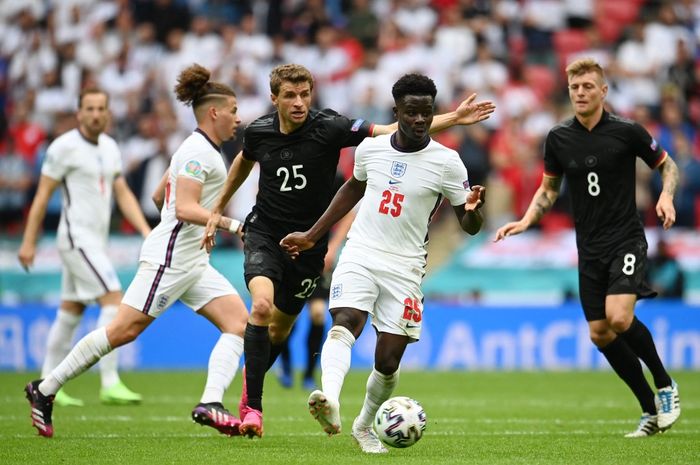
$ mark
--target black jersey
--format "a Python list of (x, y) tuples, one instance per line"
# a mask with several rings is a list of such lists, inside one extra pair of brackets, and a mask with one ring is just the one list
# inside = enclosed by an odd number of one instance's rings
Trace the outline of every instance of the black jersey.
[(643, 127), (636, 122), (604, 112), (600, 121), (590, 132), (574, 117), (556, 126), (550, 131), (546, 139), (544, 153), (545, 175), (556, 177), (565, 175), (571, 195), (578, 250), (581, 258), (597, 258), (605, 256), (632, 240), (644, 239), (643, 225), (637, 211), (635, 199), (636, 157), (640, 157), (652, 169), (658, 167), (666, 157), (666, 153)]
[(351, 120), (329, 109), (321, 110), (311, 110), (305, 123), (291, 134), (282, 134), (279, 129), (279, 119), (276, 112), (259, 118), (250, 124), (244, 132), (243, 155), (246, 159), (259, 162), (260, 168), (259, 188), (253, 212), (254, 222), (260, 221), (265, 225), (265, 229), (280, 239), (290, 232), (306, 230), (312, 226), (327, 208), (334, 194), (333, 186), (341, 148), (358, 145), (363, 139), (371, 134), (372, 124), (361, 119)]

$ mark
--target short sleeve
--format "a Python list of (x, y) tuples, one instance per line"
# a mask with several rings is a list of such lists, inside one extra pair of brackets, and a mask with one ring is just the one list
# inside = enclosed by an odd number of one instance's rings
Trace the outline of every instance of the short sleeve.
[(41, 174), (58, 181), (62, 180), (64, 178), (68, 171), (67, 157), (60, 145), (53, 143), (47, 149), (46, 156), (42, 165)]
[(451, 205), (456, 206), (465, 204), (467, 195), (470, 191), (470, 186), (467, 169), (458, 154), (450, 150), (450, 154), (444, 168), (442, 190), (443, 195), (448, 199)]
[(556, 155), (556, 151), (554, 145), (554, 139), (553, 132), (550, 131), (547, 136), (544, 143), (544, 175), (551, 177), (562, 177), (564, 172), (562, 166)]
[[(339, 148), (356, 146), (360, 144), (364, 139), (372, 135), (373, 124), (363, 119), (351, 119), (335, 113), (334, 117), (328, 119), (326, 124), (330, 131), (332, 141), (337, 141)], [(331, 112), (328, 109), (323, 111)]]
[(208, 175), (212, 169), (212, 164), (209, 158), (204, 154), (190, 154), (187, 156), (183, 157), (184, 162), (180, 167), (177, 174), (179, 176), (185, 177), (203, 183), (206, 181)]
[(355, 154), (353, 171), (353, 175), (357, 180), (362, 181), (367, 181), (367, 172), (365, 164), (365, 157), (366, 151), (362, 143), (355, 150)]
[(668, 154), (649, 133), (643, 126), (635, 122), (632, 126), (632, 146), (636, 148), (636, 155), (642, 159), (650, 168), (655, 169), (664, 161)]

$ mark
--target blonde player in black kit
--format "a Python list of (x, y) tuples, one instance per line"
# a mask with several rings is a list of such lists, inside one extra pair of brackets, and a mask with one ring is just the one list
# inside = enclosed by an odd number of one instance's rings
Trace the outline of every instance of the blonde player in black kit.
[[(651, 333), (634, 315), (636, 299), (656, 296), (646, 281), (647, 263), (647, 244), (642, 223), (635, 205), (635, 158), (640, 157), (650, 168), (660, 170), (663, 186), (655, 211), (667, 230), (676, 222), (673, 201), (679, 178), (677, 165), (639, 123), (605, 112), (603, 104), (608, 88), (601, 65), (591, 59), (580, 59), (567, 66), (569, 95), (575, 116), (554, 127), (546, 138), (544, 155), (545, 171), (541, 185), (522, 219), (505, 225), (497, 231), (495, 241), (521, 233), (540, 220), (557, 199), (562, 180), (566, 176), (571, 195), (579, 258), (579, 294), (592, 341), (635, 395), (643, 411), (637, 430), (624, 435), (631, 438), (644, 437), (669, 429), (680, 416), (680, 404), (677, 384), (670, 377), (659, 358)], [(653, 392), (646, 379), (639, 358), (643, 361), (652, 373), (657, 393)]]
[[(396, 129), (396, 123), (389, 125), (375, 125), (361, 119), (349, 119), (330, 109), (318, 110), (310, 108), (314, 77), (301, 65), (287, 64), (274, 68), (270, 75), (271, 100), (277, 111), (254, 120), (245, 130), (242, 153), (235, 158), (202, 240), (202, 246), (212, 250), (216, 229), (221, 213), (233, 194), (247, 177), (256, 162), (260, 165), (259, 188), (255, 205), (244, 224), (244, 275), (252, 299), (251, 312), (245, 335), (245, 368), (244, 387), (239, 408), (241, 422), (240, 433), (249, 437), (262, 437), (262, 392), (265, 373), (274, 362), (299, 313), (317, 285), (323, 269), (328, 239), (326, 235), (300, 258), (294, 261), (280, 248), (279, 241), (291, 232), (305, 230), (315, 223), (330, 203), (340, 149), (358, 145), (365, 137), (391, 133)], [(472, 124), (488, 118), (495, 108), (491, 102), (474, 103), (475, 95), (470, 95), (455, 111), (435, 116), (431, 131), (439, 131), (457, 124)]]

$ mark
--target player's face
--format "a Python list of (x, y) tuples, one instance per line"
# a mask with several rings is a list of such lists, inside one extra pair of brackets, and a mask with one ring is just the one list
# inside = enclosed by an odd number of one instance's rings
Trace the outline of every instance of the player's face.
[(406, 142), (423, 142), (429, 135), (429, 130), (433, 120), (434, 112), (434, 101), (432, 97), (428, 96), (418, 96), (408, 95), (398, 102), (395, 111), (401, 135)]
[(278, 95), (271, 95), (273, 104), (277, 109), (280, 120), (281, 128), (283, 132), (290, 132), (301, 126), (307, 119), (312, 96), (310, 83), (306, 82), (298, 83), (293, 83), (285, 80), (281, 85)]
[(81, 105), (77, 113), (77, 117), (80, 129), (85, 135), (91, 138), (97, 138), (105, 129), (109, 120), (109, 111), (107, 105), (108, 99), (106, 94), (100, 93), (91, 93), (83, 96)]
[(568, 82), (569, 94), (574, 111), (578, 116), (587, 117), (595, 113), (601, 109), (605, 97), (607, 93), (607, 86), (603, 81), (600, 75), (594, 72), (590, 72), (580, 75), (570, 77)]
[(216, 108), (215, 112), (216, 116), (214, 123), (216, 137), (222, 141), (226, 141), (231, 139), (235, 136), (237, 128), (241, 121), (237, 113), (237, 101), (235, 97), (231, 96), (226, 98), (225, 104)]

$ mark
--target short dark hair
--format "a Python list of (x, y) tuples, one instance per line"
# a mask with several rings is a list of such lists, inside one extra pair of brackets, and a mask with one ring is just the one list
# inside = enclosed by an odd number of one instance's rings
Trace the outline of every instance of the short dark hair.
[(101, 88), (90, 86), (92, 87), (87, 87), (81, 90), (78, 97), (78, 110), (82, 107), (83, 100), (86, 95), (97, 94), (101, 94), (105, 95), (107, 105), (109, 105), (109, 94)]
[(436, 87), (432, 79), (424, 75), (413, 73), (403, 75), (393, 86), (392, 89), (392, 94), (395, 102), (397, 102), (407, 95), (428, 95), (435, 99), (437, 92)]

